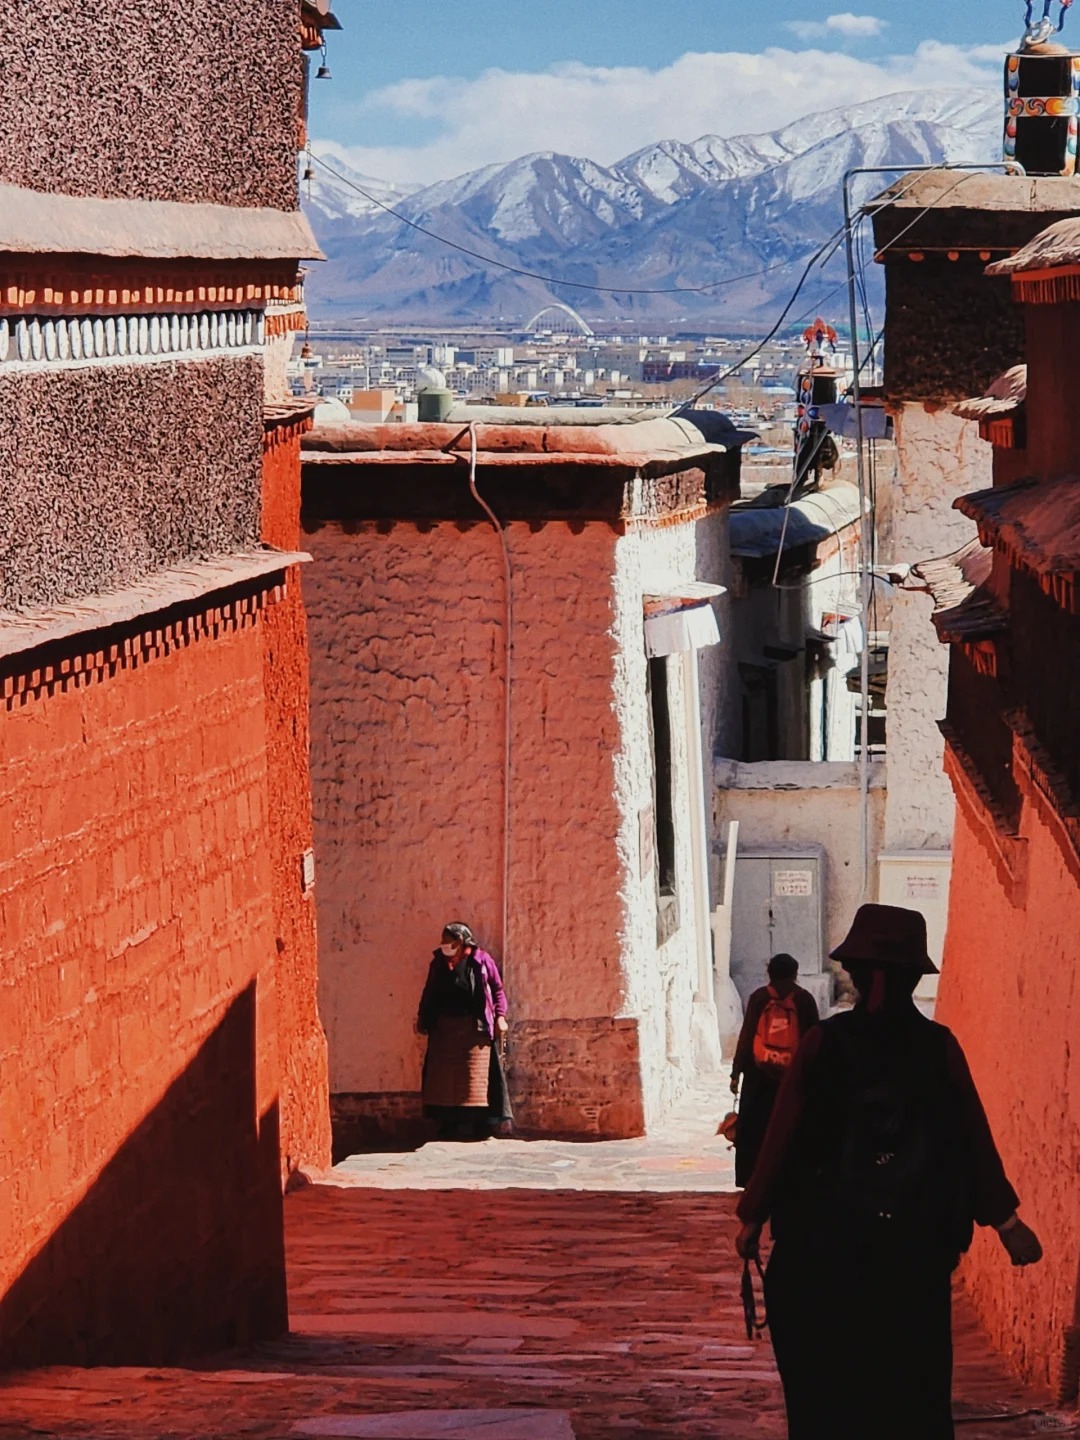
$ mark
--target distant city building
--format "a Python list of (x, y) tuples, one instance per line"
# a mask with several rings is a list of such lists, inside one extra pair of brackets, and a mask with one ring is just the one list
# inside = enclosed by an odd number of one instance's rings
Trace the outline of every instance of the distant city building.
[(666, 359), (668, 360), (647, 360), (642, 367), (642, 383), (663, 383), (682, 380), (708, 380), (720, 372), (719, 364), (698, 361)]
[(388, 419), (398, 401), (397, 392), (392, 387), (366, 390), (354, 390), (349, 402), (349, 408), (354, 418), (362, 422), (371, 423), (383, 423)]

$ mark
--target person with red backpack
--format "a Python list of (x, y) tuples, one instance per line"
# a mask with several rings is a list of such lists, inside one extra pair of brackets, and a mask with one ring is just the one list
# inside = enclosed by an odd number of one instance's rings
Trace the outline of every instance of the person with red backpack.
[(747, 1185), (765, 1135), (781, 1083), (806, 1032), (820, 1021), (815, 998), (797, 984), (799, 962), (789, 954), (776, 954), (768, 963), (769, 984), (750, 995), (734, 1059), (731, 1083), (732, 1092), (740, 1096), (736, 1136), (736, 1184), (743, 1188)]

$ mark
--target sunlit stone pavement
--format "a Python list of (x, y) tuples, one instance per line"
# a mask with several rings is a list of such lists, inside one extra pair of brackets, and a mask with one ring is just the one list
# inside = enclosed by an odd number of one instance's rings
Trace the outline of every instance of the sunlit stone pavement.
[[(697, 1090), (660, 1136), (644, 1141), (580, 1145), (502, 1141), (429, 1145), (414, 1153), (357, 1157), (286, 1198), (293, 1334), (287, 1339), (192, 1370), (43, 1370), (0, 1381), (0, 1436), (154, 1440), (158, 1437), (387, 1437), (391, 1440), (569, 1440), (590, 1437), (781, 1440), (785, 1433), (780, 1388), (768, 1342), (747, 1343), (739, 1303), (730, 1151), (713, 1133), (727, 1101), (725, 1088)], [(1004, 1440), (1078, 1432), (1004, 1377), (961, 1303), (958, 1315), (957, 1435), (975, 1440)], [(843, 1355), (822, 1384), (843, 1384)]]

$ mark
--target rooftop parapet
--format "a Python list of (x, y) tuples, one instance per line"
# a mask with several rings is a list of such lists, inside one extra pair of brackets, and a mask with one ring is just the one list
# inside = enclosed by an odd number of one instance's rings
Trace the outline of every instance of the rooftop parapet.
[(484, 519), (461, 472), (470, 465), (475, 437), (476, 466), (484, 493), (503, 522), (564, 520), (572, 524), (600, 520), (621, 528), (628, 524), (671, 524), (698, 518), (738, 497), (742, 432), (734, 431), (735, 443), (715, 443), (687, 419), (653, 418), (630, 424), (566, 425), (551, 423), (494, 425), (450, 423), (380, 424), (345, 422), (317, 425), (302, 441), (304, 523), (310, 527), (329, 520), (481, 523)]

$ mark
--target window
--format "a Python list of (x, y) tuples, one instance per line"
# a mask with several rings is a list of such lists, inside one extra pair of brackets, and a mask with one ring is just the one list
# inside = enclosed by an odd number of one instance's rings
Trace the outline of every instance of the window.
[(648, 680), (650, 707), (654, 789), (654, 811), (657, 899), (657, 944), (663, 944), (677, 929), (679, 924), (676, 885), (673, 755), (668, 680), (668, 664), (665, 656), (649, 660)]
[(742, 720), (742, 748), (738, 758), (745, 762), (773, 761), (780, 758), (778, 685), (776, 665), (740, 663), (738, 669), (741, 688)]

